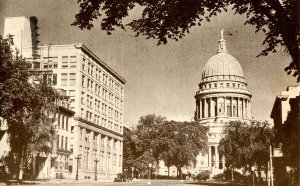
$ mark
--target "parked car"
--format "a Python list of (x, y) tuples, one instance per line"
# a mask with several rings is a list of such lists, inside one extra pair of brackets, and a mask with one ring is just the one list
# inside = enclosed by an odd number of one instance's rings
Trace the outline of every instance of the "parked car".
[(119, 182), (132, 181), (131, 175), (123, 173), (118, 173), (116, 178), (114, 178), (114, 182)]

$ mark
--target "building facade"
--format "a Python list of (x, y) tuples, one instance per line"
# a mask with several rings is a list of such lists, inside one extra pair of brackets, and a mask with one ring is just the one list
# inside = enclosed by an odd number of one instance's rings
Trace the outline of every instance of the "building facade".
[(221, 36), (218, 45), (217, 54), (210, 58), (203, 69), (201, 80), (199, 84), (199, 89), (196, 93), (195, 97), (196, 103), (196, 109), (194, 117), (200, 124), (209, 128), (208, 135), (208, 153), (202, 153), (197, 158), (197, 163), (194, 170), (196, 174), (204, 170), (208, 170), (212, 171), (212, 174), (217, 174), (222, 172), (224, 168), (225, 162), (224, 158), (218, 155), (218, 146), (221, 139), (224, 136), (223, 131), (225, 124), (230, 121), (237, 120), (244, 122), (247, 122), (252, 119), (251, 108), (251, 94), (247, 88), (247, 83), (241, 66), (237, 60), (227, 52), (226, 46), (226, 42), (223, 36), (223, 31), (221, 31)]
[[(124, 91), (125, 79), (118, 74), (84, 45), (80, 43), (75, 44), (39, 46), (34, 49), (32, 46), (26, 48), (21, 46), (21, 53), (26, 60), (32, 63), (32, 71), (39, 72), (48, 72), (43, 75), (44, 80), (48, 81), (55, 89), (63, 89), (70, 98), (70, 104), (69, 109), (74, 112), (73, 122), (69, 124), (71, 132), (71, 136), (66, 139), (69, 134), (58, 134), (60, 137), (57, 150), (57, 161), (61, 164), (72, 166), (71, 177), (75, 178), (77, 167), (79, 179), (90, 179), (94, 178), (96, 169), (98, 179), (107, 180), (113, 180), (117, 173), (122, 172), (123, 146), (123, 130), (124, 108)], [(72, 152), (63, 157), (58, 154), (60, 150)], [(15, 22), (14, 18), (5, 19), (5, 25), (11, 25), (10, 22)], [(26, 23), (24, 27), (26, 29), (30, 23), (24, 16), (21, 21)], [(11, 26), (5, 26), (5, 33), (10, 33)], [(23, 37), (17, 37), (22, 39), (27, 37), (26, 32), (21, 32)], [(18, 34), (15, 30), (11, 32)], [(28, 37), (32, 37), (29, 33)]]
[[(281, 91), (280, 95), (276, 96), (272, 110), (271, 117), (274, 122), (274, 128), (276, 132), (273, 157), (274, 173), (275, 179), (281, 179), (285, 176), (282, 175), (287, 172), (290, 173), (290, 178), (295, 177), (290, 180), (281, 180), (282, 183), (299, 183), (300, 179), (299, 169), (300, 170), (300, 112), (300, 85), (297, 86), (289, 86), (285, 91)], [(276, 149), (281, 152), (276, 154)]]

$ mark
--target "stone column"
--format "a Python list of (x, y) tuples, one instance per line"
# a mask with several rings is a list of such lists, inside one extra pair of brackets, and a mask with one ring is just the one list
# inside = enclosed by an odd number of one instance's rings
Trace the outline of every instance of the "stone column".
[(100, 168), (101, 166), (101, 149), (102, 151), (101, 146), (101, 135), (102, 134), (98, 133), (97, 144), (97, 158), (99, 161), (97, 167), (98, 172), (102, 169)]
[(197, 99), (196, 102), (196, 109), (195, 118), (196, 120), (199, 119), (199, 103)]
[(213, 114), (214, 107), (213, 106), (213, 98), (209, 98), (210, 102), (210, 117), (211, 117), (215, 116)]
[(222, 167), (224, 171), (225, 169), (225, 157), (223, 155), (222, 160)]
[(211, 146), (208, 146), (208, 165), (209, 169), (211, 169), (212, 159)]
[(89, 163), (88, 168), (93, 170), (93, 169), (94, 165), (93, 167), (95, 157), (94, 157), (93, 153), (94, 155), (93, 151), (94, 147), (93, 142), (94, 144), (94, 131), (92, 131), (90, 132), (89, 147), (89, 157), (87, 158), (91, 158), (90, 159)]
[(235, 116), (234, 115), (233, 110), (233, 97), (230, 97), (230, 103), (231, 113), (231, 117)]
[(251, 120), (252, 115), (251, 110), (251, 100), (249, 100), (249, 107), (248, 105), (249, 113), (249, 117)]
[(236, 105), (236, 111), (237, 117), (240, 117), (239, 102), (239, 98), (237, 96)]
[(202, 105), (202, 101), (203, 100), (199, 99), (199, 109), (198, 118), (201, 119), (202, 117), (202, 108), (203, 110)]
[(219, 168), (219, 156), (218, 149), (218, 145), (213, 146), (215, 147), (215, 168)]
[(226, 101), (226, 97), (224, 96), (223, 100), (224, 98), (224, 116), (227, 116), (227, 108)]
[(205, 97), (204, 102), (204, 118), (207, 118), (208, 116), (208, 107), (207, 100)]
[(241, 117), (244, 118), (244, 102), (242, 97), (240, 101), (241, 101)]
[(216, 116), (219, 116), (219, 108), (218, 101), (218, 97), (216, 97), (216, 105), (217, 109)]

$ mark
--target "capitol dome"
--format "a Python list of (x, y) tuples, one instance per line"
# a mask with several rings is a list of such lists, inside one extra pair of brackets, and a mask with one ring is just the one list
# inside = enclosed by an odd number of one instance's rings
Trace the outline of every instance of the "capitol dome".
[(218, 76), (225, 75), (234, 76), (244, 78), (244, 76), (242, 68), (238, 61), (232, 56), (226, 52), (220, 52), (218, 53), (209, 59), (202, 72), (202, 78), (214, 76)]
[(239, 82), (245, 85), (246, 87), (246, 82), (245, 80), (243, 71), (241, 66), (239, 62), (231, 55), (227, 52), (226, 47), (226, 41), (223, 37), (223, 30), (221, 33), (221, 37), (218, 43), (218, 49), (217, 54), (210, 58), (204, 68), (202, 72), (202, 75), (200, 83), (202, 85), (212, 82), (223, 80), (226, 80)]

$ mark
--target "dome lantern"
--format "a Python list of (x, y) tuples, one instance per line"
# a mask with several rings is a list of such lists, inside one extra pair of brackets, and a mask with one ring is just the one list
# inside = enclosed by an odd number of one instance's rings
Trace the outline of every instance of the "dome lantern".
[(227, 52), (226, 47), (226, 40), (224, 38), (223, 33), (224, 29), (222, 29), (221, 32), (220, 40), (218, 42), (218, 48), (219, 46), (217, 53), (223, 52)]

